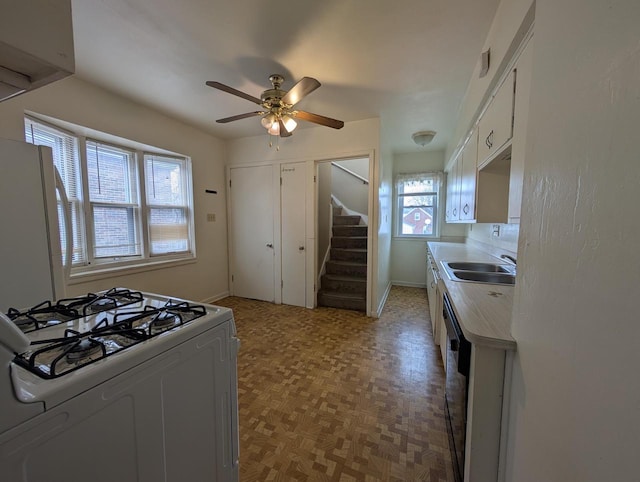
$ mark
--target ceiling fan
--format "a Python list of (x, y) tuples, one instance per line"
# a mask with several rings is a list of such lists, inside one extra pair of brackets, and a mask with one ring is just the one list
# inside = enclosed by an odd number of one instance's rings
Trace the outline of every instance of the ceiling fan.
[(262, 116), (261, 124), (268, 130), (269, 134), (284, 137), (289, 137), (297, 125), (295, 119), (299, 119), (340, 130), (345, 125), (342, 121), (300, 110), (295, 110), (294, 106), (307, 95), (314, 91), (321, 85), (319, 81), (310, 77), (304, 77), (288, 91), (280, 89), (284, 80), (283, 75), (273, 74), (269, 78), (273, 88), (263, 91), (259, 99), (250, 95), (221, 83), (207, 80), (206, 85), (245, 99), (259, 105), (265, 110), (246, 113), (216, 120), (217, 123), (227, 123), (246, 118), (257, 116)]

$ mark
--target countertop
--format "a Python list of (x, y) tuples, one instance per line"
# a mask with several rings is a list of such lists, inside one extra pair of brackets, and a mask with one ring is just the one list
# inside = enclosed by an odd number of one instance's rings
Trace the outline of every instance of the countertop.
[(472, 343), (479, 345), (507, 350), (516, 350), (516, 343), (510, 333), (514, 286), (506, 285), (453, 281), (449, 279), (441, 263), (443, 261), (470, 261), (500, 263), (507, 262), (478, 248), (464, 243), (442, 242), (428, 242), (428, 248), (437, 264), (441, 279), (452, 303), (454, 311), (465, 337)]

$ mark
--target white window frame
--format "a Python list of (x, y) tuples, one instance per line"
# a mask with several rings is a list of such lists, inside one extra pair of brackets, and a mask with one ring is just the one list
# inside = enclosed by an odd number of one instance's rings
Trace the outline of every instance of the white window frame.
[[(112, 136), (82, 127), (63, 122), (64, 128), (52, 122), (43, 120), (33, 115), (26, 115), (27, 120), (76, 138), (77, 142), (80, 168), (79, 176), (82, 188), (82, 198), (80, 202), (82, 206), (83, 223), (86, 263), (71, 265), (71, 278), (77, 278), (81, 282), (95, 276), (96, 279), (111, 276), (122, 270), (141, 271), (155, 268), (159, 265), (172, 264), (181, 264), (195, 261), (196, 256), (191, 158), (120, 138), (115, 142), (111, 140)], [(137, 193), (136, 203), (125, 204), (132, 207), (137, 220), (136, 225), (137, 235), (141, 246), (140, 254), (128, 256), (96, 258), (94, 250), (94, 236), (93, 205), (101, 205), (105, 203), (90, 201), (88, 173), (87, 142), (94, 142), (130, 152), (132, 156), (132, 167)], [(186, 206), (179, 206), (187, 210), (188, 238), (188, 250), (183, 252), (150, 255), (149, 223), (147, 218), (153, 205), (147, 204), (144, 155), (153, 155), (164, 158), (171, 158), (182, 161), (185, 167), (182, 177)], [(114, 207), (119, 204), (106, 203)], [(86, 135), (90, 130), (90, 136)]]
[[(157, 257), (164, 257), (172, 255), (181, 255), (190, 252), (193, 248), (195, 236), (193, 218), (193, 203), (188, 201), (193, 198), (191, 164), (186, 158), (169, 155), (163, 155), (152, 152), (144, 152), (141, 158), (144, 170), (143, 194), (146, 201), (145, 215), (143, 216), (145, 224), (144, 231), (146, 238), (145, 245), (148, 249), (148, 256), (152, 258)], [(172, 160), (182, 164), (181, 168), (183, 172), (181, 180), (185, 203), (181, 204), (155, 204), (150, 201), (150, 194), (146, 190), (146, 158), (149, 156), (155, 156), (167, 160)], [(180, 209), (184, 210), (187, 223), (188, 236), (187, 241), (187, 250), (171, 253), (163, 253), (155, 254), (151, 252), (151, 209)]]
[[(395, 225), (394, 232), (394, 237), (405, 239), (430, 239), (439, 238), (441, 226), (443, 220), (442, 213), (442, 196), (443, 174), (440, 170), (436, 172), (402, 173), (397, 175), (394, 184)], [(432, 222), (434, 226), (433, 234), (426, 234), (422, 233), (414, 234), (410, 234), (402, 233), (403, 219), (403, 198), (410, 196), (418, 196), (423, 195), (435, 196), (435, 205), (433, 211), (433, 215)], [(412, 193), (400, 193), (400, 187), (406, 182), (423, 179), (433, 178), (435, 187), (434, 191), (428, 191)]]

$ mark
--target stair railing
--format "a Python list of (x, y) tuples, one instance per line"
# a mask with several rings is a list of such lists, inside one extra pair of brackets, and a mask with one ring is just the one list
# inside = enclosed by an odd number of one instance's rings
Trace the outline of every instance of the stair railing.
[(368, 180), (349, 169), (335, 162), (331, 162), (332, 166), (334, 166), (351, 175), (363, 182), (363, 184), (368, 185), (369, 181)]

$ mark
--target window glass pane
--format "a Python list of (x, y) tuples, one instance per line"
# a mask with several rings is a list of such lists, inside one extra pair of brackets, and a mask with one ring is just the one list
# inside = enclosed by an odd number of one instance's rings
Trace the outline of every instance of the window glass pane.
[(140, 247), (135, 226), (135, 212), (134, 208), (128, 207), (116, 207), (100, 205), (93, 207), (94, 229), (95, 245), (94, 250), (96, 258), (107, 257), (133, 256), (140, 254)]
[(135, 185), (132, 180), (134, 172), (133, 153), (121, 149), (88, 141), (87, 146), (87, 166), (89, 190), (89, 197), (92, 202), (131, 203), (137, 203)]
[(402, 223), (401, 234), (406, 235), (432, 235), (434, 232), (434, 207), (404, 207), (402, 210)]
[(429, 178), (425, 179), (418, 179), (410, 181), (405, 181), (400, 183), (398, 189), (399, 194), (413, 193), (434, 192), (436, 191), (435, 183), (433, 178)]
[(169, 205), (178, 206), (185, 205), (183, 162), (178, 160), (156, 156), (145, 156), (145, 163), (147, 200), (150, 205)]
[(413, 206), (411, 207), (429, 206), (433, 206), (436, 201), (436, 195), (423, 195), (421, 196), (402, 196), (401, 199), (402, 206), (404, 207)]
[(188, 237), (189, 235), (188, 222), (186, 209), (176, 208), (150, 208), (149, 224), (151, 251), (153, 255), (188, 251), (189, 245)]

